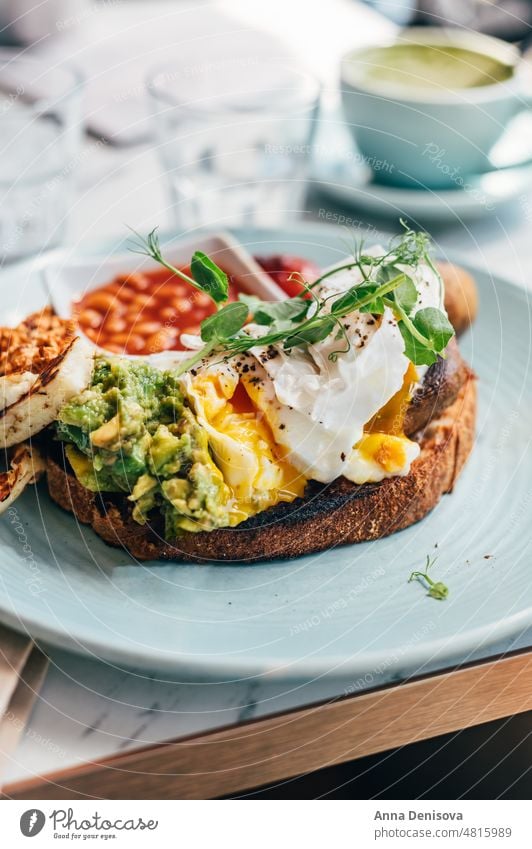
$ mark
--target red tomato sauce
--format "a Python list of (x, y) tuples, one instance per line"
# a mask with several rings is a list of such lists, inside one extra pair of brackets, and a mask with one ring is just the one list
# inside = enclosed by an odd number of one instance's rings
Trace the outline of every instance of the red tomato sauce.
[[(94, 342), (107, 350), (117, 353), (145, 355), (166, 350), (185, 350), (179, 339), (182, 333), (198, 334), (201, 322), (216, 309), (209, 295), (198, 291), (164, 268), (146, 272), (117, 276), (113, 281), (86, 294), (75, 306), (78, 323), (85, 334)], [(230, 279), (229, 300), (236, 300), (239, 290), (234, 280)], [(189, 274), (190, 270), (185, 267), (184, 272)]]
[[(74, 305), (74, 311), (81, 329), (94, 343), (113, 353), (147, 355), (167, 350), (185, 350), (179, 339), (182, 333), (199, 334), (201, 322), (216, 310), (209, 295), (198, 291), (164, 268), (144, 272), (117, 276), (111, 282), (89, 292)], [(312, 262), (300, 258), (281, 256), (255, 258), (261, 266), (290, 298), (304, 291), (299, 274), (309, 284), (319, 275), (319, 268)], [(229, 300), (236, 300), (241, 290), (236, 279), (229, 277)], [(190, 274), (190, 268), (183, 268), (184, 273)]]

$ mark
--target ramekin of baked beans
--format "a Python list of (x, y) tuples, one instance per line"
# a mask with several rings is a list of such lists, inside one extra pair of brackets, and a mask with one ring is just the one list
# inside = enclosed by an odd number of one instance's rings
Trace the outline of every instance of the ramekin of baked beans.
[[(181, 333), (198, 334), (201, 322), (215, 310), (214, 305), (209, 296), (196, 290), (165, 269), (156, 269), (144, 272), (117, 276), (109, 283), (87, 293), (74, 307), (80, 328), (97, 345), (111, 352), (138, 355), (147, 355), (167, 350), (184, 350), (180, 340)], [(238, 290), (234, 281), (230, 279), (229, 296), (232, 301), (237, 298)], [(184, 272), (189, 274), (190, 270), (185, 267)]]

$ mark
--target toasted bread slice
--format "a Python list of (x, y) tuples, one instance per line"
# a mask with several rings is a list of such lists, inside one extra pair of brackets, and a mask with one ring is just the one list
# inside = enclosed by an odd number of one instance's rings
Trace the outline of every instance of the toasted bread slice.
[(471, 274), (459, 266), (449, 262), (438, 261), (436, 265), (443, 279), (445, 290), (445, 307), (450, 321), (454, 328), (457, 335), (459, 336), (466, 331), (476, 318), (478, 310), (478, 294), (475, 281)]
[(266, 510), (234, 528), (197, 533), (185, 533), (173, 542), (164, 541), (159, 525), (139, 525), (131, 518), (131, 505), (124, 496), (91, 492), (78, 483), (63, 455), (47, 458), (47, 478), (50, 495), (61, 507), (74, 513), (79, 521), (90, 525), (101, 538), (111, 545), (124, 547), (138, 560), (163, 560), (251, 562), (278, 557), (291, 557), (319, 551), (343, 544), (377, 539), (407, 527), (423, 518), (438, 502), (443, 494), (451, 491), (473, 445), (476, 409), (476, 381), (470, 372), (454, 402), (418, 435), (421, 453), (406, 476), (387, 479), (380, 483), (358, 486), (342, 478), (326, 486), (311, 483), (304, 498)]
[(457, 341), (453, 337), (446, 350), (446, 359), (441, 358), (428, 369), (422, 382), (410, 401), (406, 412), (404, 424), (404, 433), (409, 436), (422, 430), (432, 420), (440, 415), (456, 398), (460, 390), (470, 373), (470, 369), (462, 358)]

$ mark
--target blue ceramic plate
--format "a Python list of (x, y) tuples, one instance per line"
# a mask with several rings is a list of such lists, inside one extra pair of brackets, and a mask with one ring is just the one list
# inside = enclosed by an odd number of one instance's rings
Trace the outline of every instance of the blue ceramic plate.
[[(304, 680), (330, 672), (351, 680), (386, 669), (402, 675), (426, 662), (463, 660), (476, 648), (517, 633), (532, 622), (531, 518), (532, 512), (532, 432), (531, 313), (527, 294), (509, 283), (477, 271), (482, 310), (474, 329), (462, 341), (462, 349), (479, 376), (480, 398), (477, 445), (453, 495), (444, 497), (433, 513), (417, 525), (381, 541), (331, 550), (321, 554), (251, 566), (189, 565), (132, 562), (126, 553), (111, 548), (49, 500), (45, 486), (29, 491), (0, 522), (0, 620), (59, 646), (180, 679), (219, 680), (260, 675)], [(237, 233), (252, 252), (282, 251), (305, 255), (326, 266), (344, 253), (343, 234), (327, 226), (310, 226), (288, 230)], [(35, 308), (45, 297), (38, 271), (27, 263), (1, 273), (4, 316)], [(421, 585), (406, 582), (412, 570), (423, 566), (427, 555), (438, 555), (433, 574), (447, 583), (450, 597), (442, 602), (429, 598)]]

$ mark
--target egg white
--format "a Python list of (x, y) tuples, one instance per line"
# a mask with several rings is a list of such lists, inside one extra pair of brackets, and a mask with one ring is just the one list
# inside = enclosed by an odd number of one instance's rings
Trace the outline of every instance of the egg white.
[[(386, 477), (408, 474), (412, 462), (419, 455), (419, 445), (401, 435), (390, 436), (388, 448), (403, 462), (384, 466), (357, 447), (362, 439), (365, 426), (402, 387), (409, 364), (397, 320), (390, 309), (386, 308), (383, 316), (376, 320), (369, 314), (355, 312), (341, 320), (350, 346), (334, 332), (318, 344), (287, 353), (278, 345), (271, 351), (257, 345), (251, 352), (265, 372), (264, 388), (255, 389), (254, 401), (265, 416), (278, 444), (282, 446), (290, 462), (305, 476), (327, 484), (341, 475), (357, 483), (379, 481)], [(413, 278), (419, 299), (413, 312), (428, 306), (442, 308), (442, 285), (438, 274), (427, 263), (415, 268), (401, 267)], [(326, 296), (340, 294), (362, 280), (359, 268), (340, 269), (324, 281), (320, 294)], [(422, 377), (426, 369), (418, 368), (418, 378)], [(402, 440), (402, 451), (397, 450), (397, 440)], [(384, 251), (376, 247), (376, 255)]]

